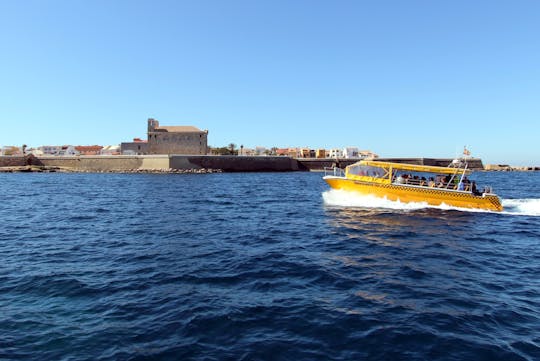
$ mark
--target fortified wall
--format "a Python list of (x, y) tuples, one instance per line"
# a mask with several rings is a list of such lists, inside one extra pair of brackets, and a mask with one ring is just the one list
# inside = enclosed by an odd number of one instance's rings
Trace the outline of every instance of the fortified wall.
[(169, 169), (169, 156), (165, 155), (153, 155), (151, 156), (84, 156), (62, 157), (51, 156), (47, 157), (41, 156), (35, 160), (32, 165), (64, 168), (77, 171), (117, 171), (140, 170), (163, 169)]
[[(42, 156), (38, 157), (30, 156), (6, 156), (0, 157), (0, 167), (13, 167), (30, 165), (48, 167), (56, 167), (74, 171), (113, 171), (163, 170), (219, 169), (226, 172), (265, 172), (270, 171), (275, 172), (298, 171), (322, 171), (326, 167), (336, 167), (344, 168), (359, 159), (343, 159), (327, 158), (323, 159), (309, 158), (294, 158), (279, 156), (218, 156), (196, 155), (124, 155), (120, 156)], [(451, 163), (453, 159), (417, 158), (381, 158), (377, 161), (386, 161), (424, 165), (447, 166)], [(469, 161), (469, 168), (475, 170), (484, 170), (481, 159), (476, 158)]]
[(15, 167), (28, 165), (28, 158), (23, 156), (0, 156), (0, 167)]

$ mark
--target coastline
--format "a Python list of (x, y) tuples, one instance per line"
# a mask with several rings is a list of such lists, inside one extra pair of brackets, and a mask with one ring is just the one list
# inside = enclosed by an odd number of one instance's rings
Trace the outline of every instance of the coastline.
[[(223, 156), (201, 155), (136, 155), (128, 156), (124, 155), (110, 156), (43, 156), (37, 157), (30, 155), (28, 156), (0, 156), (0, 172), (4, 173), (23, 172), (86, 172), (109, 173), (206, 173), (233, 172), (284, 172), (307, 171), (322, 171), (326, 168), (336, 167), (343, 168), (362, 159), (359, 158), (294, 158), (282, 156)], [(377, 158), (376, 161), (383, 161), (423, 165), (446, 166), (453, 160), (449, 158)], [(485, 167), (480, 158), (473, 158), (469, 160), (469, 168), (476, 171), (539, 171), (540, 167), (523, 167), (497, 166), (489, 165)]]

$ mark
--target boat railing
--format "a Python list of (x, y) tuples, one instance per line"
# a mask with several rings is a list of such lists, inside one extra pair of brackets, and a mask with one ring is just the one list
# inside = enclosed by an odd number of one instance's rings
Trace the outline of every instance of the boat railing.
[(336, 167), (324, 167), (324, 170), (325, 176), (330, 176), (343, 177), (345, 176), (345, 172), (343, 169)]

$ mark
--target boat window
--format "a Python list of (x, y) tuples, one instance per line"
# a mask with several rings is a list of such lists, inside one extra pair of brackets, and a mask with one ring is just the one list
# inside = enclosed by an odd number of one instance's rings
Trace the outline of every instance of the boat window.
[(378, 178), (382, 178), (386, 176), (387, 172), (384, 168), (380, 167), (371, 166), (363, 165), (353, 165), (348, 168), (348, 173), (352, 175), (367, 176)]

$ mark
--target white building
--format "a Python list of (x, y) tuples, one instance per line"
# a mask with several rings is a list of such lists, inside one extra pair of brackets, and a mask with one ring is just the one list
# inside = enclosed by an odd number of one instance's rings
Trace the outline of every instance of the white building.
[(371, 159), (378, 158), (378, 155), (368, 150), (361, 150), (363, 151), (359, 151), (359, 157), (362, 159)]
[(37, 148), (45, 155), (59, 155), (60, 152), (62, 147), (60, 146), (41, 146)]
[(108, 145), (110, 146), (105, 146), (101, 149), (100, 154), (103, 155), (119, 155), (121, 152), (120, 146), (118, 145)]
[(329, 150), (329, 157), (332, 158), (338, 158), (342, 157), (343, 154), (342, 149), (334, 148)]
[(37, 148), (40, 151), (45, 155), (67, 156), (72, 156), (80, 154), (76, 150), (74, 146), (69, 145), (65, 145), (63, 146), (41, 146)]
[(356, 147), (346, 147), (343, 149), (342, 156), (344, 158), (358, 158), (359, 156), (359, 149)]

